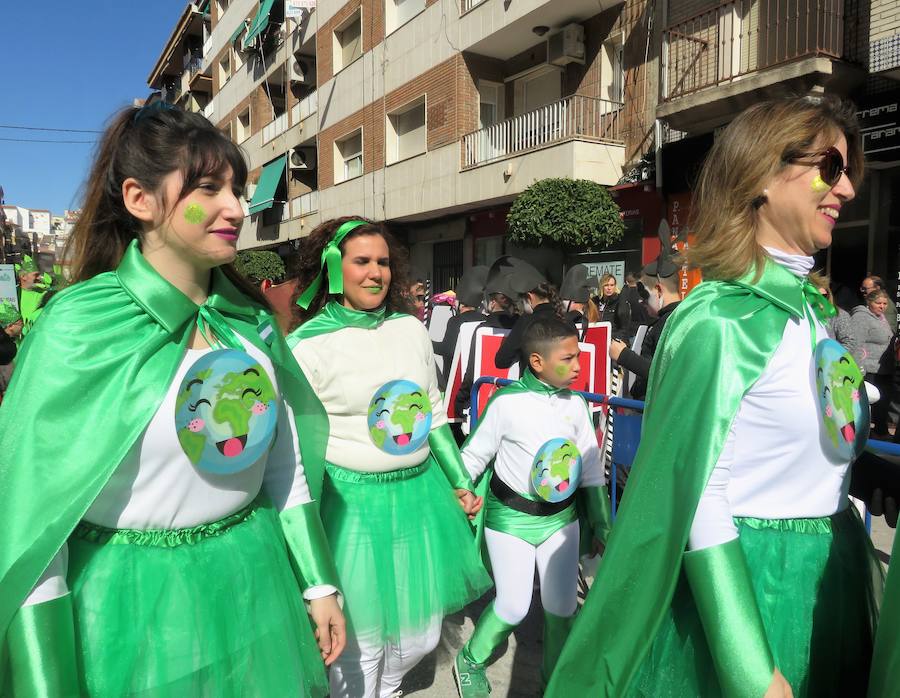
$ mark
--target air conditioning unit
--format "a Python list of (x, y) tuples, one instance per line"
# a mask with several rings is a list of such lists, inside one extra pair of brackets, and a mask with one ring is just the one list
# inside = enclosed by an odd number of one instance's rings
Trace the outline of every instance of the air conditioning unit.
[(294, 82), (304, 84), (310, 81), (310, 65), (303, 61), (293, 58), (289, 64), (289, 79)]
[(559, 32), (551, 36), (547, 41), (547, 48), (548, 62), (557, 65), (562, 66), (571, 63), (585, 64), (584, 27), (578, 24), (573, 23), (566, 26)]
[(291, 149), (289, 157), (289, 166), (292, 171), (306, 171), (316, 169), (316, 153), (315, 149), (309, 148), (298, 148)]

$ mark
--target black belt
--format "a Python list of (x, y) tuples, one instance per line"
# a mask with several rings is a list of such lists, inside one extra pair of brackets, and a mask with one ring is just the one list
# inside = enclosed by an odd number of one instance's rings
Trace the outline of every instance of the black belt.
[(574, 494), (566, 499), (555, 503), (527, 499), (516, 492), (500, 479), (494, 470), (490, 482), (490, 490), (501, 503), (517, 511), (536, 516), (550, 516), (558, 513), (569, 507), (574, 502)]

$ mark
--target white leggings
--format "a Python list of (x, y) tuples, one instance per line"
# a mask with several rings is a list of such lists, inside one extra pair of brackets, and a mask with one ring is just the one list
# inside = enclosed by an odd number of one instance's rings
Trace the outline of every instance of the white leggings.
[(330, 668), (330, 698), (388, 698), (398, 689), (405, 674), (437, 646), (440, 639), (442, 618), (435, 618), (421, 634), (401, 639), (399, 643), (377, 644), (366, 639), (366, 634), (356, 636), (348, 635), (347, 645), (340, 657)]
[(567, 617), (574, 615), (577, 607), (577, 581), (579, 554), (579, 521), (574, 521), (552, 535), (537, 547), (514, 536), (487, 528), (485, 530), (485, 538), (491, 562), (496, 589), (495, 612), (504, 622), (517, 626), (527, 615), (532, 600), (534, 572), (536, 565), (540, 581), (541, 602), (544, 610), (556, 616)]

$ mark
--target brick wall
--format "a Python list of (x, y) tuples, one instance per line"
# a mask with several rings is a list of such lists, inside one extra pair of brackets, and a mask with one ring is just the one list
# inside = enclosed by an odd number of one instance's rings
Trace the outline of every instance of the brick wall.
[(339, 10), (327, 21), (317, 29), (316, 38), (317, 68), (317, 84), (321, 85), (332, 78), (334, 74), (333, 63), (333, 52), (334, 30), (355, 13), (358, 9), (362, 7), (361, 24), (362, 52), (366, 53), (384, 40), (384, 9), (383, 0), (351, 0)]
[(876, 40), (892, 36), (900, 32), (900, 2), (897, 0), (871, 0), (870, 23), (870, 40)]

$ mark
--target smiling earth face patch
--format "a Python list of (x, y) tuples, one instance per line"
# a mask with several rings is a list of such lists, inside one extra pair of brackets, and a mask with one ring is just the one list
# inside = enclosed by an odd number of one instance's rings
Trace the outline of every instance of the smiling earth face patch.
[(272, 382), (260, 363), (244, 352), (225, 348), (205, 354), (191, 366), (181, 383), (176, 400), (175, 421), (178, 438), (184, 452), (192, 464), (199, 469), (217, 475), (236, 473), (253, 465), (267, 452), (274, 438), (277, 419), (276, 395)]
[(861, 371), (847, 349), (833, 339), (825, 339), (817, 344), (815, 352), (816, 372), (816, 383), (821, 415), (830, 446), (835, 454), (844, 461), (857, 457), (862, 451), (868, 438), (870, 419), (870, 409)]
[(387, 383), (377, 390), (370, 402), (368, 410), (367, 423), (371, 440), (380, 449), (392, 455), (403, 455), (412, 453), (419, 449), (427, 438), (430, 431), (432, 419), (432, 407), (426, 392), (414, 382), (406, 380), (395, 380)]
[(581, 455), (576, 445), (570, 440), (562, 438), (555, 438), (544, 443), (535, 455), (531, 471), (531, 479), (533, 488), (538, 497), (547, 502), (556, 503), (571, 497), (579, 483), (582, 465)]

